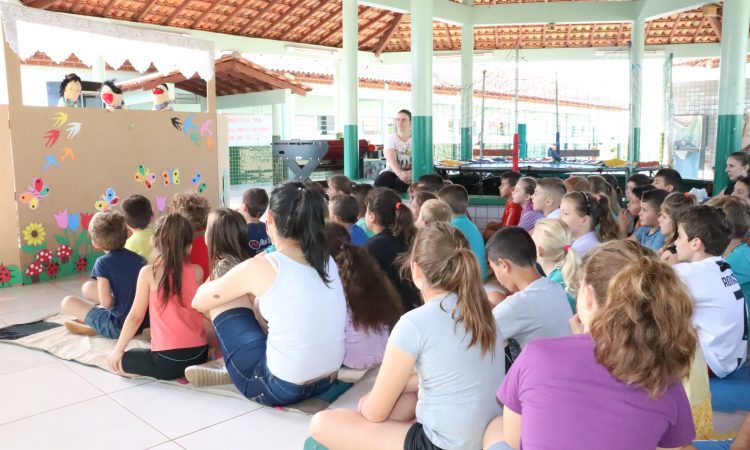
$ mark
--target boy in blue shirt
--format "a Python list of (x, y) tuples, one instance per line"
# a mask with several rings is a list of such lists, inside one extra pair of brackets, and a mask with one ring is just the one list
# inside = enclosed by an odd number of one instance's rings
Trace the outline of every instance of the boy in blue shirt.
[(484, 240), (481, 233), (473, 222), (467, 217), (466, 213), (469, 203), (468, 192), (464, 186), (458, 185), (449, 185), (442, 188), (438, 193), (438, 198), (448, 204), (452, 210), (453, 216), (451, 224), (462, 232), (467, 239), (473, 252), (477, 258), (482, 274), (483, 281), (487, 279), (487, 260), (485, 254), (485, 247)]
[(365, 231), (359, 227), (356, 223), (358, 219), (359, 205), (356, 198), (352, 195), (340, 194), (330, 199), (328, 204), (330, 220), (343, 226), (348, 230), (350, 235), (352, 244), (359, 247), (363, 247), (367, 241), (368, 237)]
[(103, 250), (105, 254), (97, 259), (91, 273), (92, 280), (85, 283), (82, 288), (83, 298), (68, 296), (63, 299), (61, 307), (63, 313), (75, 316), (78, 320), (65, 322), (66, 328), (73, 333), (92, 336), (97, 334), (114, 339), (118, 339), (124, 322), (133, 304), (139, 272), (146, 262), (142, 256), (124, 248), (128, 235), (125, 215), (115, 211), (99, 212), (91, 219), (89, 230), (93, 247)]
[(656, 252), (664, 246), (665, 236), (661, 233), (658, 221), (661, 206), (665, 199), (670, 194), (666, 190), (658, 189), (654, 189), (642, 193), (639, 216), (640, 228), (636, 229), (631, 238), (637, 241), (642, 245)]
[(246, 219), (248, 231), (248, 242), (251, 258), (263, 252), (272, 244), (266, 230), (266, 224), (260, 220), (268, 208), (269, 204), (269, 198), (267, 193), (264, 189), (256, 188), (252, 188), (244, 192), (242, 204), (239, 210)]

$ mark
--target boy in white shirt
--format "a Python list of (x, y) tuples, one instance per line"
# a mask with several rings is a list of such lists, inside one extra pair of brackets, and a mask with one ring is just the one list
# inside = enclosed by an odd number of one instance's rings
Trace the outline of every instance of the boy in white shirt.
[(746, 361), (748, 332), (746, 316), (747, 312), (741, 288), (728, 264), (723, 260), (722, 255), (730, 240), (730, 230), (723, 212), (709, 206), (702, 205), (691, 208), (680, 220), (678, 226), (678, 238), (676, 242), (678, 264), (673, 267), (689, 289), (695, 301), (694, 323), (706, 361), (712, 373), (721, 378), (728, 376), (740, 367)]
[(565, 186), (562, 180), (558, 178), (549, 177), (537, 180), (537, 184), (534, 192), (532, 196), (532, 201), (534, 210), (542, 212), (546, 218), (560, 218), (560, 205), (563, 197), (567, 191)]

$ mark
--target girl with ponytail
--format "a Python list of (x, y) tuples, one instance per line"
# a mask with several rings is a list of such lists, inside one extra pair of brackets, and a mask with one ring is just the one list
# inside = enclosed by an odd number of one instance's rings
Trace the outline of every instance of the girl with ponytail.
[(576, 298), (578, 290), (578, 273), (580, 269), (581, 260), (576, 251), (572, 248), (573, 236), (567, 225), (561, 219), (545, 219), (538, 222), (532, 234), (532, 238), (536, 245), (538, 261), (549, 279), (561, 285), (566, 291), (572, 311), (576, 312)]
[(402, 202), (400, 196), (394, 190), (386, 188), (374, 188), (368, 195), (365, 202), (366, 208), (365, 221), (368, 228), (376, 234), (366, 242), (365, 247), (378, 262), (398, 291), (401, 299), (404, 312), (408, 312), (421, 304), (419, 293), (409, 278), (402, 278), (400, 272), (398, 264), (399, 257), (408, 250), (416, 233), (413, 215), (409, 207)]
[(484, 448), (490, 450), (518, 448), (522, 440), (525, 448), (552, 448), (586, 450), (622, 450), (687, 449), (696, 435), (689, 402), (681, 382), (688, 374), (697, 348), (697, 337), (692, 324), (693, 302), (687, 289), (670, 266), (658, 260), (653, 253), (631, 240), (604, 243), (588, 255), (583, 265), (581, 285), (579, 289), (576, 321), (572, 321), (581, 334), (563, 338), (533, 341), (525, 348), (508, 373), (498, 393), (498, 399), (504, 406), (503, 415), (492, 421), (485, 434)]
[(676, 192), (668, 195), (662, 203), (660, 209), (658, 220), (660, 231), (664, 237), (665, 241), (661, 249), (657, 251), (657, 255), (664, 261), (673, 264), (677, 264), (676, 247), (675, 243), (678, 237), (678, 224), (684, 214), (697, 204), (697, 198), (691, 194)]
[[(212, 319), (231, 380), (246, 397), (263, 405), (284, 406), (320, 394), (330, 388), (343, 361), (346, 317), (346, 301), (336, 265), (326, 246), (324, 229), (325, 201), (322, 193), (298, 182), (287, 182), (272, 190), (266, 228), (277, 251), (258, 255), (237, 265), (220, 278), (203, 284), (193, 298), (193, 306)], [(267, 337), (253, 311), (253, 301), (256, 297), (261, 320), (268, 322)]]
[(402, 316), (391, 333), (381, 368), (372, 391), (360, 401), (358, 411), (338, 409), (320, 412), (313, 417), (310, 427), (313, 438), (331, 450), (358, 449), (362, 450), (481, 449), (481, 434), (490, 419), (501, 412), (492, 394), (503, 378), (502, 337), (494, 322), (488, 299), (482, 287), (481, 273), (476, 258), (463, 234), (449, 224), (437, 223), (420, 230), (404, 265), (411, 273), (426, 303)]
[(588, 192), (570, 192), (563, 197), (560, 208), (561, 212), (560, 218), (569, 226), (575, 240), (571, 247), (583, 258), (590, 251), (603, 242), (620, 239), (620, 229), (612, 216), (609, 206), (609, 200), (607, 196)]

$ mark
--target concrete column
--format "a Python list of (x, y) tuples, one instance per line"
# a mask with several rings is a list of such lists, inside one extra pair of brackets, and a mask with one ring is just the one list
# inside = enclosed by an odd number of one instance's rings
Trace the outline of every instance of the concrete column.
[(748, 49), (748, 29), (750, 25), (750, 0), (724, 0), (723, 11), (723, 21), (721, 41), (721, 53), (719, 95), (719, 112), (717, 132), (717, 145), (714, 174), (714, 194), (720, 191), (729, 183), (725, 170), (728, 155), (741, 149), (743, 122), (745, 104), (746, 86), (745, 74), (747, 61), (746, 56)]
[(283, 116), (282, 123), (282, 139), (285, 140), (294, 139), (295, 137), (294, 129), (295, 117), (295, 95), (288, 95), (285, 103), (282, 107), (282, 112)]
[(633, 162), (639, 161), (640, 155), (641, 123), (642, 81), (642, 73), (645, 44), (645, 22), (641, 19), (633, 20), (630, 56), (630, 64), (631, 68), (630, 79), (630, 127), (628, 161)]
[(276, 142), (282, 140), (283, 116), (283, 105), (275, 102), (272, 106), (272, 142)]
[(343, 125), (344, 137), (344, 174), (352, 180), (359, 179), (358, 120), (358, 72), (357, 68), (358, 46), (358, 0), (343, 0), (343, 62), (342, 66), (343, 72), (343, 98), (339, 100), (343, 102), (342, 110), (344, 119)]
[(98, 54), (95, 61), (92, 65), (91, 72), (91, 81), (100, 82), (104, 82), (106, 79), (106, 64), (103, 55)]
[(433, 46), (433, 28), (432, 24), (433, 8), (433, 1), (411, 0), (411, 43), (412, 99), (412, 177), (415, 182), (420, 176), (434, 171), (433, 162), (432, 106), (432, 68)]
[[(462, 24), (461, 35), (461, 65), (462, 69), (461, 74), (462, 81), (461, 112), (461, 147), (460, 160), (468, 160), (472, 159), (472, 149), (473, 151), (472, 138), (473, 104), (473, 68), (474, 42), (474, 33), (473, 24), (471, 22)], [(468, 6), (472, 6), (473, 0), (469, 0), (464, 2)]]

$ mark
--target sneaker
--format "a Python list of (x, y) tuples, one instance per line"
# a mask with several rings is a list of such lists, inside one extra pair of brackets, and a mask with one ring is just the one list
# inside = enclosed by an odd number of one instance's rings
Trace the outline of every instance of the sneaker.
[(197, 387), (231, 384), (233, 384), (229, 376), (223, 359), (212, 361), (199, 365), (189, 366), (185, 371), (185, 378), (193, 385)]
[(72, 333), (77, 335), (92, 336), (96, 336), (98, 333), (91, 327), (79, 321), (75, 320), (69, 320), (64, 322), (65, 328)]

